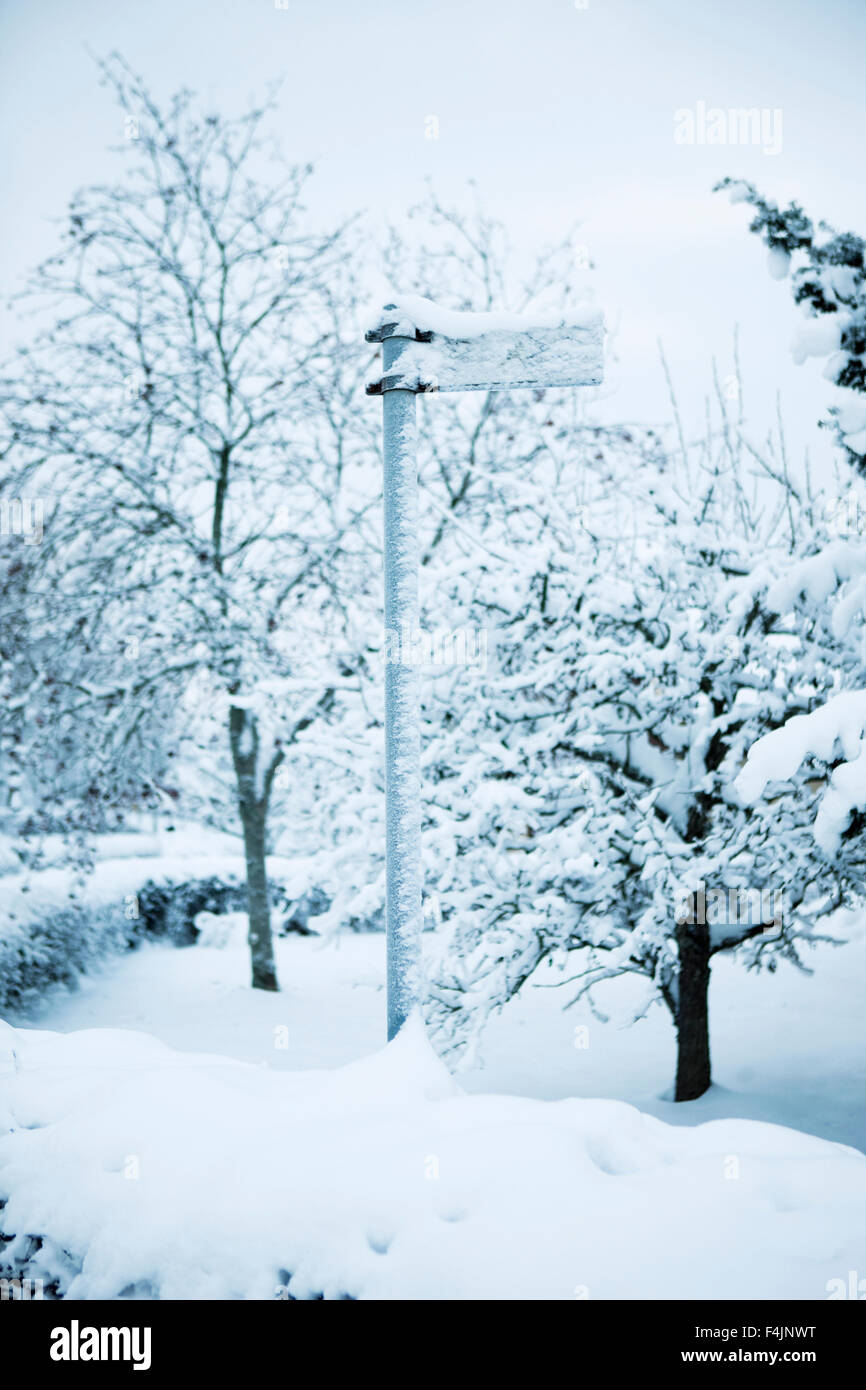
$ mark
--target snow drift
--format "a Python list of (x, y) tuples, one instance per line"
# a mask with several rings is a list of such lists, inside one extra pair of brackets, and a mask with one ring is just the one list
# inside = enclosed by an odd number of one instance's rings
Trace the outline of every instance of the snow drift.
[(173, 1051), (146, 1034), (95, 1029), (66, 1035), (1, 1027), (0, 1181), (6, 1263), (74, 1298), (358, 1298), (371, 1299), (824, 1298), (828, 1281), (862, 1266), (866, 1233), (866, 1158), (856, 1151), (776, 1126), (748, 1121), (718, 1121), (691, 1128), (671, 1127), (620, 1102), (576, 1099), (554, 1102), (461, 1093), (413, 1020), (387, 1049), (334, 1071), (282, 1072), (216, 1057)]

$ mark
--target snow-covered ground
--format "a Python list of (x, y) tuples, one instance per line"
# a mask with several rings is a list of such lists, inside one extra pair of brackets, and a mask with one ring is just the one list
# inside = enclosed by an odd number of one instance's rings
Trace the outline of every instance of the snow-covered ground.
[[(256, 1298), (283, 1292), (294, 1297), (558, 1299), (611, 1298), (819, 1298), (861, 1260), (866, 1229), (866, 1158), (854, 1150), (752, 1121), (720, 1121), (691, 1128), (672, 1127), (614, 1100), (541, 1102), (515, 1097), (463, 1094), (432, 1052), (417, 1019), (387, 1049), (333, 1071), (282, 1071), (168, 1048), (146, 1034), (100, 1030), (62, 1034), (0, 1029), (7, 1066), (8, 1131), (0, 1143), (0, 1189), (7, 1198), (6, 1230), (47, 1233), (29, 1275), (59, 1282), (70, 1297)], [(30, 1244), (25, 1237), (6, 1250), (13, 1260)]]
[[(483, 1064), (458, 1074), (463, 1088), (555, 1100), (578, 1096), (623, 1099), (670, 1122), (688, 1124), (722, 1117), (745, 1117), (777, 1122), (866, 1150), (866, 933), (857, 929), (845, 947), (818, 946), (812, 953), (809, 977), (784, 964), (774, 973), (750, 974), (724, 957), (715, 957), (711, 989), (711, 1021), (715, 1087), (698, 1102), (676, 1105), (661, 1098), (672, 1083), (675, 1061), (673, 1029), (666, 1012), (659, 1008), (631, 1027), (621, 1026), (632, 999), (629, 979), (615, 980), (599, 998), (612, 1017), (607, 1024), (594, 1019), (585, 1003), (564, 1011), (565, 990), (543, 987), (556, 977), (542, 973), (490, 1026), (482, 1047)], [(338, 936), (332, 945), (294, 936), (276, 942), (281, 994), (251, 991), (242, 917), (234, 923), (234, 940), (224, 947), (177, 949), (162, 942), (112, 961), (73, 992), (53, 995), (37, 1012), (8, 1021), (66, 1032), (84, 1028), (129, 1028), (152, 1033), (174, 1049), (207, 1051), (280, 1069), (341, 1066), (378, 1049), (384, 1035), (384, 938), (379, 934)]]
[[(0, 1066), (7, 1132), (0, 1142), (0, 1192), (5, 1230), (47, 1237), (29, 1270), (79, 1297), (199, 1297), (526, 1298), (827, 1298), (828, 1283), (863, 1267), (866, 1250), (866, 1158), (853, 1149), (757, 1120), (774, 1121), (864, 1146), (863, 939), (816, 953), (814, 978), (783, 970), (774, 977), (748, 977), (722, 961), (713, 975), (714, 1046), (718, 1087), (698, 1104), (675, 1106), (657, 1098), (672, 1076), (673, 1052), (669, 1026), (661, 1012), (627, 1030), (561, 1009), (562, 993), (541, 987), (524, 993), (489, 1030), (484, 1065), (451, 1079), (416, 1025), (383, 1050), (382, 937), (346, 935), (333, 945), (293, 937), (277, 943), (282, 992), (275, 996), (249, 990), (242, 919), (212, 919), (205, 937), (223, 944), (179, 949), (158, 943), (111, 962), (69, 994), (53, 996), (17, 1030), (0, 1024)], [(22, 1258), (30, 1242), (23, 1240), (6, 1253)]]

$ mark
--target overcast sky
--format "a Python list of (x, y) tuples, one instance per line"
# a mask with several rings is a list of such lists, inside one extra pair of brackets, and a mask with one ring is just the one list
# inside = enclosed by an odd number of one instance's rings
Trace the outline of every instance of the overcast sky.
[[(699, 421), (715, 353), (723, 376), (729, 371), (733, 328), (739, 323), (746, 408), (757, 429), (773, 416), (778, 388), (792, 448), (828, 452), (814, 424), (831, 398), (816, 361), (794, 367), (787, 348), (798, 317), (786, 285), (767, 276), (763, 247), (747, 233), (747, 211), (710, 192), (714, 180), (728, 173), (751, 179), (776, 200), (795, 199), (839, 228), (866, 232), (863, 71), (866, 57), (866, 0), (587, 0), (410, 0), (287, 0), (169, 0), (0, 0), (0, 99), (4, 128), (2, 280), (7, 290), (32, 260), (51, 249), (56, 234), (49, 223), (77, 186), (111, 176), (116, 163), (105, 147), (120, 140), (122, 123), (86, 52), (119, 49), (161, 97), (185, 83), (219, 111), (241, 110), (274, 76), (283, 78), (276, 125), (287, 155), (318, 163), (317, 205), (324, 214), (362, 207), (395, 215), (417, 198), (428, 175), (447, 198), (458, 198), (471, 177), (526, 252), (555, 239), (577, 220), (592, 259), (597, 297), (617, 331), (605, 413), (610, 417), (661, 420), (668, 412), (655, 341), (661, 336), (689, 419)], [(762, 107), (774, 123), (771, 138), (755, 145), (681, 144), (674, 140), (675, 111)]]

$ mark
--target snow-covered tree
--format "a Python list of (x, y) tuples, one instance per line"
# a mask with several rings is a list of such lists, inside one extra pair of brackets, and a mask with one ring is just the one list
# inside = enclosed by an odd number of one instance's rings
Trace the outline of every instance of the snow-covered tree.
[(866, 543), (835, 539), (781, 565), (775, 579), (762, 575), (762, 604), (801, 631), (807, 651), (822, 647), (833, 652), (833, 680), (827, 700), (801, 713), (792, 713), (782, 726), (763, 735), (750, 749), (747, 761), (735, 784), (746, 805), (757, 805), (769, 787), (774, 799), (806, 767), (806, 803), (814, 817), (813, 832), (817, 847), (834, 862), (848, 892), (862, 901), (866, 861), (866, 693), (863, 688), (866, 647)]
[[(492, 538), (486, 534), (487, 516), (508, 513), (517, 477), (532, 477), (537, 461), (546, 457), (553, 409), (560, 427), (580, 424), (585, 404), (576, 392), (536, 393), (480, 392), (419, 398), (422, 630), (434, 660), (424, 666), (422, 686), (426, 709), (425, 747), (433, 740), (439, 719), (467, 719), (477, 695), (476, 676), (492, 615), (468, 609), (470, 596), (483, 587), (484, 560), (491, 560)], [(383, 677), (385, 640), (378, 592), (373, 609), (358, 609), (353, 597), (357, 681), (337, 687), (326, 747), (311, 728), (296, 739), (279, 774), (276, 785), (304, 787), (303, 799), (282, 805), (278, 817), (288, 844), (302, 842), (314, 863), (315, 885), (331, 902), (316, 924), (324, 931), (380, 918), (384, 898)], [(574, 307), (586, 297), (586, 252), (574, 233), (541, 252), (535, 261), (521, 266), (501, 226), (474, 195), (458, 208), (444, 203), (431, 193), (390, 236), (382, 256), (397, 291), (444, 297), (450, 308), (467, 310), (543, 308), (552, 301)], [(428, 922), (438, 921), (437, 869), (429, 868)], [(450, 712), (436, 694), (436, 683), (449, 682), (449, 669), (458, 673)], [(378, 430), (380, 412), (370, 400), (360, 407)], [(425, 854), (432, 854), (431, 826), (425, 834)], [(463, 576), (459, 595), (453, 590), (459, 572)]]
[[(359, 603), (371, 580), (364, 528), (376, 488), (369, 471), (373, 427), (355, 417), (366, 364), (350, 334), (353, 294), (345, 227), (323, 233), (312, 226), (303, 204), (310, 168), (284, 165), (263, 141), (264, 106), (236, 119), (198, 113), (191, 94), (183, 91), (163, 110), (119, 58), (101, 66), (118, 100), (125, 136), (123, 173), (116, 183), (85, 189), (72, 200), (61, 248), (34, 273), (31, 290), (42, 327), (5, 373), (0, 390), (4, 425), (4, 488), (12, 495), (48, 498), (51, 508), (27, 600), (30, 617), (49, 644), (32, 648), (36, 682), (53, 690), (52, 728), (76, 726), (80, 756), (104, 797), (128, 781), (147, 782), (153, 765), (177, 756), (179, 741), (217, 718), (227, 734), (246, 852), (253, 984), (276, 989), (265, 862), (268, 814), (276, 774), (293, 740), (331, 707), (335, 684), (352, 677), (344, 657), (344, 593), (356, 592)], [(298, 654), (325, 637), (323, 660), (302, 669)], [(144, 758), (136, 741), (144, 735), (154, 749)]]
[[(723, 397), (718, 432), (702, 451), (674, 448), (653, 432), (589, 425), (575, 392), (419, 399), (423, 413), (421, 479), (425, 532), (421, 581), (423, 620), (430, 650), (423, 672), (424, 851), (429, 922), (442, 925), (430, 976), (430, 1017), (444, 1048), (471, 1046), (492, 1011), (502, 1006), (546, 963), (577, 997), (623, 973), (647, 978), (646, 1002), (665, 1001), (678, 1035), (677, 1098), (700, 1095), (710, 1081), (707, 988), (712, 955), (734, 949), (748, 966), (794, 960), (838, 889), (835, 873), (813, 843), (807, 813), (794, 796), (770, 809), (746, 810), (729, 786), (753, 739), (833, 686), (829, 656), (806, 657), (797, 630), (763, 606), (749, 587), (756, 567), (770, 552), (788, 556), (798, 528), (823, 526), (821, 509), (789, 479), (783, 454), (754, 450)], [(418, 264), (397, 241), (391, 259), (405, 284), (429, 295), (435, 278), (450, 307), (522, 307), (559, 284), (580, 286), (580, 263), (566, 245), (542, 260), (525, 297), (506, 272), (502, 230), (482, 215), (466, 217), (433, 201), (417, 212), (424, 226)], [(368, 849), (382, 837), (376, 764), (356, 757), (370, 731), (356, 704), (340, 750), (353, 790), (326, 788), (320, 811), (336, 829), (340, 848), (328, 861), (332, 909), (323, 926), (379, 909), (383, 884), (370, 879)], [(784, 813), (788, 834), (780, 841), (773, 832)], [(363, 846), (354, 825), (364, 815)], [(437, 665), (436, 637), (447, 660)]]
[(797, 504), (781, 487), (769, 507), (742, 487), (740, 456), (728, 457), (725, 443), (686, 477), (655, 437), (591, 440), (563, 432), (550, 467), (513, 488), (511, 513), (485, 532), (492, 552), (510, 557), (510, 567), (483, 564), (486, 597), (474, 596), (475, 612), (499, 613), (490, 662), (471, 708), (445, 723), (430, 752), (433, 809), (426, 842), (441, 840), (439, 865), (457, 840), (437, 891), (453, 936), (435, 978), (433, 1015), (451, 1037), (464, 1041), (547, 960), (579, 999), (613, 976), (635, 972), (648, 978), (647, 1002), (664, 999), (675, 1023), (678, 1043), (676, 1099), (694, 1099), (711, 1082), (707, 993), (711, 957), (735, 949), (746, 965), (774, 964), (781, 955), (799, 964), (798, 941), (812, 939), (821, 914), (839, 899), (836, 872), (812, 840), (808, 815), (792, 787), (771, 807), (745, 810), (729, 785), (755, 738), (797, 709), (809, 709), (833, 686), (832, 650), (809, 646), (796, 627), (762, 605), (752, 580), (757, 557), (790, 549), (789, 508)]
[(795, 201), (782, 210), (747, 182), (726, 177), (715, 188), (727, 191), (734, 202), (746, 202), (756, 210), (749, 229), (761, 237), (767, 246), (769, 271), (777, 280), (789, 276), (794, 301), (802, 307), (805, 320), (792, 346), (796, 361), (803, 362), (810, 356), (826, 358), (825, 375), (831, 383), (850, 393), (849, 403), (831, 408), (829, 414), (836, 435), (854, 469), (866, 477), (866, 401), (856, 399), (866, 392), (866, 241), (854, 232), (839, 233), (822, 221), (816, 225)]
[(750, 230), (760, 235), (769, 249), (771, 274), (783, 279), (790, 271), (793, 296), (807, 317), (793, 344), (794, 358), (824, 357), (826, 379), (851, 394), (850, 403), (830, 408), (831, 419), (845, 458), (841, 492), (827, 508), (832, 536), (800, 535), (795, 553), (775, 572), (761, 573), (761, 603), (798, 626), (807, 642), (832, 643), (835, 669), (832, 693), (826, 704), (792, 716), (781, 728), (768, 732), (754, 745), (736, 786), (747, 803), (756, 804), (769, 784), (786, 785), (805, 764), (816, 774), (809, 779), (810, 802), (818, 799), (813, 831), (818, 846), (836, 861), (852, 890), (862, 896), (866, 750), (866, 695), (859, 689), (864, 679), (866, 580), (866, 546), (863, 537), (866, 508), (861, 478), (866, 475), (866, 403), (858, 404), (855, 396), (866, 394), (866, 241), (852, 232), (839, 234), (822, 222), (816, 226), (795, 202), (782, 211), (743, 181), (725, 179), (717, 187), (756, 208)]

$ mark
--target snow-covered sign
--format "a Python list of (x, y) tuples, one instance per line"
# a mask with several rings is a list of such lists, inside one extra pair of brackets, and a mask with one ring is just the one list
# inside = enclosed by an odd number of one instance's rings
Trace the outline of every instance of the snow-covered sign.
[[(385, 552), (385, 637), (418, 631), (418, 517), (415, 396), (420, 392), (560, 387), (600, 384), (603, 376), (603, 319), (596, 310), (583, 310), (567, 316), (518, 316), (505, 314), (449, 312), (415, 295), (384, 306), (366, 334), (367, 341), (382, 343), (382, 366), (366, 391), (383, 397)], [(394, 1037), (420, 1003), (422, 908), (421, 904), (420, 703), (417, 672), (398, 655), (385, 656), (386, 909), (388, 1038)]]
[(566, 318), (485, 313), (447, 312), (419, 297), (403, 297), (398, 305), (387, 305), (366, 335), (368, 341), (396, 340), (387, 373), (368, 384), (368, 394), (377, 395), (388, 389), (402, 389), (416, 392), (561, 387), (601, 384), (603, 371), (603, 318), (596, 310), (579, 311)]

